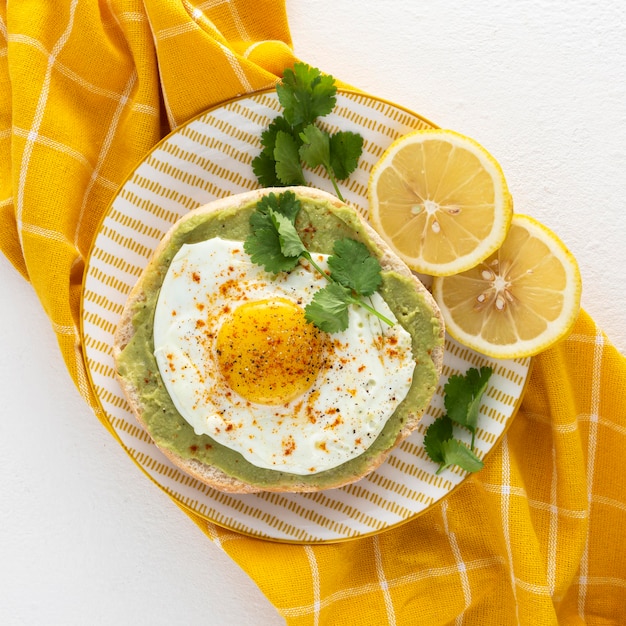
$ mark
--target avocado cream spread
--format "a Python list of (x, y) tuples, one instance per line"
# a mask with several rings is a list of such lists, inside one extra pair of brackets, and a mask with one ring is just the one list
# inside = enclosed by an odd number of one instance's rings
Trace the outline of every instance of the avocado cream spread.
[[(304, 483), (320, 487), (335, 484), (341, 479), (361, 474), (381, 452), (393, 446), (411, 411), (422, 412), (431, 397), (438, 382), (438, 374), (429, 353), (441, 343), (439, 322), (421, 293), (417, 293), (410, 279), (393, 271), (383, 270), (380, 292), (399, 322), (411, 334), (413, 354), (416, 362), (410, 391), (389, 419), (378, 437), (364, 453), (335, 468), (305, 476), (256, 467), (238, 453), (218, 443), (207, 435), (197, 435), (175, 408), (162, 381), (153, 352), (153, 318), (160, 287), (172, 259), (183, 244), (191, 244), (214, 237), (244, 242), (250, 231), (249, 217), (256, 207), (256, 201), (245, 206), (202, 214), (187, 219), (173, 233), (167, 246), (143, 278), (144, 297), (136, 303), (133, 316), (134, 334), (118, 359), (119, 374), (139, 390), (144, 423), (156, 444), (184, 457), (221, 468), (225, 473), (260, 488)], [(334, 241), (348, 236), (366, 244), (374, 256), (380, 258), (382, 253), (364, 231), (358, 218), (349, 208), (338, 208), (320, 199), (300, 198), (301, 206), (296, 225), (303, 241), (310, 251), (332, 254)]]

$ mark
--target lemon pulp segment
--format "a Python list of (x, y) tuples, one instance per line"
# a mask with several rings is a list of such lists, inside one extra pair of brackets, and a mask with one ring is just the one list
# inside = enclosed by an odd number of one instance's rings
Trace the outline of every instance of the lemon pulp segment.
[(506, 238), (500, 248), (473, 268), (453, 276), (435, 278), (433, 282), (433, 294), (442, 312), (448, 332), (461, 343), (490, 356), (498, 358), (514, 358), (533, 355), (543, 350), (566, 334), (574, 322), (579, 309), (582, 288), (579, 270), (575, 259), (555, 234), (533, 218), (515, 214)]
[(512, 200), (501, 168), (489, 153), (472, 139), (449, 130), (431, 129), (412, 132), (396, 140), (385, 152), (371, 172), (368, 188), (371, 223), (394, 250), (413, 270), (434, 276), (455, 274), (475, 265), (498, 248), (504, 239), (512, 217)]

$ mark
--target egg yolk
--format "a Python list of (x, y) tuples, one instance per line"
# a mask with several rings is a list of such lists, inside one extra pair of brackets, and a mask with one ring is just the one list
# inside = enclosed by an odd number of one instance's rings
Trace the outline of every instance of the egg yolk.
[(303, 308), (286, 299), (272, 299), (244, 303), (234, 310), (228, 319), (224, 321), (217, 335), (217, 358), (220, 370), (232, 390), (252, 402), (270, 405), (284, 404), (298, 397), (311, 387), (323, 363), (325, 335), (306, 320)]

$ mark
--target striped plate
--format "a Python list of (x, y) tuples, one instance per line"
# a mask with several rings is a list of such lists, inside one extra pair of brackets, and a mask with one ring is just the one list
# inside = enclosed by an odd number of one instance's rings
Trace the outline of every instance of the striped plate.
[[(436, 466), (427, 457), (422, 446), (425, 429), (443, 411), (442, 389), (449, 375), (488, 364), (495, 370), (482, 405), (476, 442), (478, 454), (483, 457), (492, 449), (512, 420), (526, 382), (531, 360), (493, 361), (448, 339), (443, 374), (436, 394), (418, 430), (395, 450), (378, 470), (351, 486), (312, 494), (283, 494), (233, 495), (220, 493), (190, 478), (168, 462), (135, 421), (114, 376), (112, 352), (113, 334), (128, 294), (156, 246), (170, 225), (192, 208), (224, 196), (258, 187), (250, 162), (259, 151), (261, 132), (281, 110), (274, 91), (260, 93), (230, 101), (197, 117), (175, 131), (151, 151), (122, 186), (104, 218), (90, 254), (83, 290), (82, 329), (90, 378), (112, 431), (125, 450), (150, 478), (180, 504), (218, 525), (261, 538), (297, 543), (337, 541), (371, 534), (391, 527), (419, 515), (456, 487), (466, 475), (455, 467), (435, 475)], [(387, 146), (396, 138), (412, 130), (433, 126), (428, 121), (409, 111), (370, 96), (341, 90), (333, 113), (323, 119), (327, 130), (352, 130), (364, 136), (364, 151), (358, 168), (342, 191), (347, 201), (365, 211), (369, 172)], [(321, 171), (307, 172), (310, 185), (332, 192), (332, 187)]]

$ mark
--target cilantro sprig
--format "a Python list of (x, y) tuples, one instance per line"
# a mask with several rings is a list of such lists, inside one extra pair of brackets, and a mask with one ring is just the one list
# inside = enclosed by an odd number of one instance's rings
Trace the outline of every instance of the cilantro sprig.
[(362, 152), (363, 136), (350, 131), (339, 131), (332, 134), (322, 129), (317, 122), (318, 118), (326, 116), (335, 108), (337, 89), (334, 78), (304, 63), (294, 63), (293, 69), (286, 69), (281, 82), (276, 85), (276, 92), (284, 113), (272, 121), (261, 137), (262, 151), (252, 161), (253, 170), (260, 184), (265, 187), (305, 185), (304, 166), (314, 169), (321, 166), (325, 169), (332, 183), (338, 198), (344, 201), (337, 182), (348, 178), (356, 168)]
[(271, 273), (288, 272), (296, 268), (302, 257), (322, 276), (330, 283), (316, 292), (305, 310), (306, 319), (322, 330), (331, 333), (348, 328), (350, 304), (361, 306), (387, 324), (393, 326), (394, 322), (378, 311), (364, 300), (378, 290), (382, 281), (380, 264), (363, 243), (349, 238), (340, 239), (335, 242), (332, 255), (328, 259), (329, 272), (320, 267), (301, 239), (295, 225), (296, 218), (301, 208), (301, 203), (293, 192), (289, 190), (280, 194), (270, 193), (259, 201), (250, 217), (251, 232), (244, 242), (244, 249), (250, 256), (252, 261)]
[[(479, 369), (471, 368), (463, 375), (451, 375), (444, 387), (444, 404), (446, 413), (434, 421), (427, 429), (424, 440), (424, 446), (429, 457), (435, 462), (439, 464), (437, 474), (452, 465), (456, 465), (469, 472), (479, 471), (483, 467), (483, 463), (474, 452), (474, 444), (480, 407), (483, 395), (486, 389), (493, 370), (489, 367), (485, 366)], [(469, 447), (454, 437), (454, 429), (455, 425), (463, 427), (471, 433), (471, 443)]]

